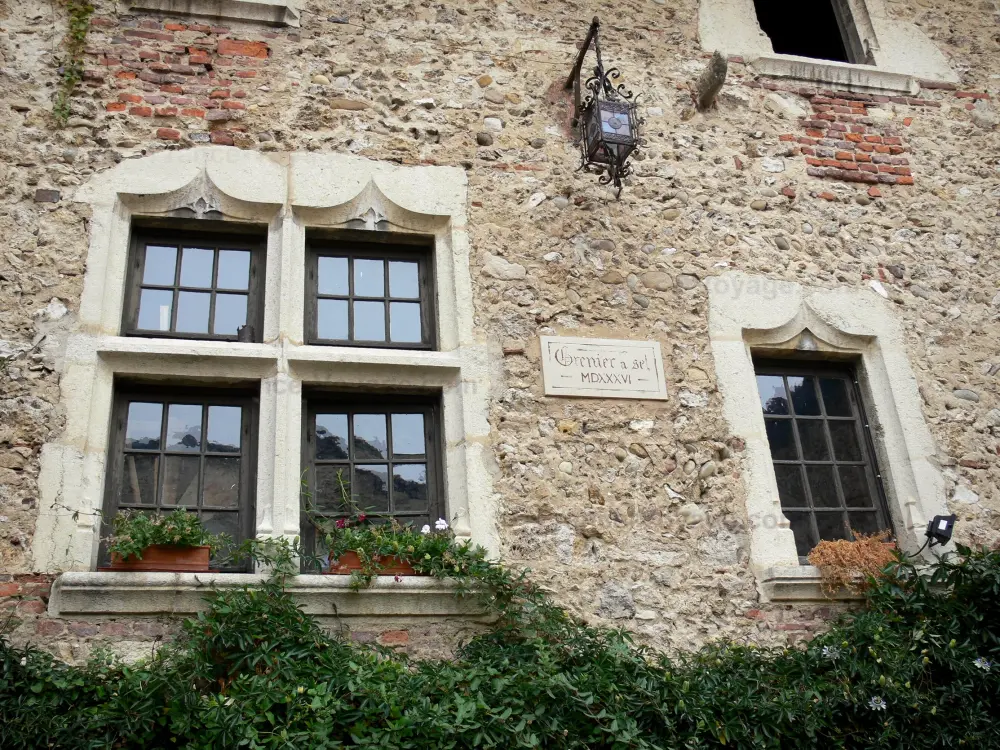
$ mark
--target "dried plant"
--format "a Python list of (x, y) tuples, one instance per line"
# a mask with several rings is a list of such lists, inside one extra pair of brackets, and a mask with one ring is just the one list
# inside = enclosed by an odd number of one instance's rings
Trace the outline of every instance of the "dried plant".
[(885, 566), (896, 560), (896, 548), (892, 542), (892, 534), (889, 530), (867, 535), (852, 531), (855, 540), (845, 540), (821, 541), (808, 556), (808, 562), (821, 570), (825, 592), (830, 595), (842, 588), (861, 593), (867, 590), (874, 579), (880, 577)]

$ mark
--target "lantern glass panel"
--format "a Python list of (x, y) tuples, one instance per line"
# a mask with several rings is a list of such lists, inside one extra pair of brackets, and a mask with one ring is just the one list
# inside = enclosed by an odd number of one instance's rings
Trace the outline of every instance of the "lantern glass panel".
[(601, 163), (607, 163), (608, 159), (604, 146), (601, 123), (601, 111), (598, 104), (592, 104), (585, 112), (585, 130), (584, 134), (587, 157), (590, 162)]
[(601, 102), (600, 107), (601, 128), (603, 133), (608, 135), (617, 136), (622, 139), (631, 140), (632, 132), (631, 124), (628, 111), (622, 111), (621, 107), (613, 105), (607, 102)]

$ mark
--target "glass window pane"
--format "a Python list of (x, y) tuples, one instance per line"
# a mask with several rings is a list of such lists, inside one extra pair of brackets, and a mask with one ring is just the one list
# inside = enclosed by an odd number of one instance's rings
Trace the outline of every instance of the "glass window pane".
[(421, 306), (417, 303), (405, 303), (391, 302), (390, 307), (390, 341), (400, 343), (420, 343), (422, 339), (421, 316)]
[(384, 271), (385, 261), (379, 260), (354, 259), (354, 295), (364, 297), (385, 297)]
[(424, 415), (419, 414), (392, 414), (391, 418), (392, 432), (392, 450), (394, 458), (422, 457), (425, 453)]
[[(225, 534), (234, 542), (239, 542), (242, 538), (239, 513), (230, 511), (206, 511), (201, 514), (201, 520), (207, 531), (212, 534)], [(214, 560), (227, 554), (228, 550), (224, 547), (218, 551)]]
[(886, 530), (881, 528), (875, 512), (854, 512), (848, 514), (851, 531), (861, 534), (870, 535)]
[(791, 393), (792, 403), (795, 414), (805, 416), (816, 416), (820, 414), (819, 402), (815, 387), (815, 379), (811, 377), (788, 377), (788, 386)]
[(841, 507), (834, 478), (834, 468), (830, 466), (806, 466), (806, 472), (812, 496), (813, 508), (836, 508)]
[(209, 249), (191, 248), (185, 247), (182, 251), (180, 285), (185, 287), (208, 288), (212, 287), (214, 257), (214, 251)]
[(198, 451), (201, 446), (201, 435), (202, 405), (171, 404), (168, 409), (167, 438), (167, 450), (174, 451)]
[(161, 504), (166, 506), (181, 505), (188, 507), (197, 507), (199, 496), (199, 480), (200, 458), (196, 456), (183, 456), (169, 455), (164, 457), (164, 471), (163, 492)]
[(176, 332), (199, 333), (208, 333), (209, 314), (211, 297), (210, 293), (179, 292)]
[(318, 257), (318, 293), (322, 295), (349, 296), (349, 285), (348, 258)]
[(385, 305), (381, 302), (354, 302), (354, 339), (360, 341), (385, 341)]
[(798, 455), (792, 432), (792, 420), (786, 419), (766, 419), (765, 423), (768, 440), (771, 448), (771, 452), (773, 460), (798, 460)]
[(394, 464), (393, 469), (393, 510), (397, 512), (416, 511), (423, 511), (427, 509), (428, 502), (427, 483), (427, 468), (425, 464)]
[(419, 267), (417, 262), (395, 261), (389, 261), (390, 296), (394, 298), (400, 298), (419, 299)]
[(828, 540), (847, 539), (848, 535), (843, 512), (826, 512), (816, 512), (815, 517), (820, 540)]
[(346, 414), (317, 414), (315, 422), (316, 456), (317, 460), (346, 460), (348, 456), (348, 418)]
[(239, 507), (239, 500), (241, 459), (237, 457), (206, 457), (203, 496), (203, 507)]
[(344, 300), (319, 299), (317, 303), (317, 336), (322, 339), (345, 341), (349, 339), (348, 326), (348, 302)]
[(141, 505), (152, 506), (156, 504), (156, 492), (158, 484), (159, 455), (127, 454), (124, 460), (124, 473), (119, 500), (120, 506)]
[(207, 450), (218, 452), (239, 452), (241, 445), (242, 419), (242, 408), (237, 406), (208, 406), (208, 413)]
[(174, 293), (166, 290), (142, 289), (140, 295), (140, 303), (136, 327), (140, 330), (159, 331), (170, 331), (171, 317)]
[(385, 513), (389, 511), (389, 488), (388, 465), (382, 464), (378, 465), (354, 465), (354, 478), (352, 486), (352, 495), (358, 510), (367, 513)]
[(765, 414), (789, 414), (788, 402), (782, 376), (766, 375), (758, 375), (756, 379), (761, 404)]
[(386, 414), (355, 414), (353, 420), (354, 433), (353, 442), (353, 459), (358, 460), (380, 458), (388, 458), (387, 443)]
[(847, 381), (837, 378), (820, 378), (820, 387), (827, 416), (853, 417)]
[(168, 246), (146, 245), (142, 283), (151, 285), (166, 286), (173, 286), (175, 279), (177, 248)]
[(130, 402), (128, 410), (125, 439), (125, 447), (130, 449), (145, 450), (154, 450), (160, 448), (160, 439), (162, 420), (163, 405), (158, 403)]
[(216, 295), (213, 332), (217, 335), (236, 335), (239, 327), (246, 324), (248, 296), (240, 294), (220, 294)]
[[(312, 496), (306, 498), (306, 503), (319, 512), (350, 513), (351, 509), (346, 499), (350, 497), (350, 489), (351, 477), (349, 467), (341, 467), (329, 465), (320, 465), (315, 468), (315, 477), (309, 480)], [(340, 488), (342, 478), (344, 489)]]
[(862, 461), (861, 449), (857, 440), (856, 423), (852, 421), (832, 421), (828, 422), (835, 454), (838, 461)]
[(800, 465), (775, 465), (774, 468), (776, 476), (780, 502), (782, 508), (809, 508), (803, 487)]
[(846, 507), (869, 508), (875, 507), (867, 477), (867, 472), (865, 466), (840, 466), (839, 470), (843, 492), (845, 497), (845, 503)]
[(807, 512), (783, 512), (789, 522), (795, 538), (797, 552), (799, 557), (806, 557), (816, 545), (817, 541), (813, 532), (811, 522), (811, 514)]
[(826, 461), (830, 459), (824, 428), (824, 423), (820, 420), (796, 420), (804, 460)]
[(251, 252), (242, 250), (220, 250), (219, 257), (216, 287), (221, 289), (248, 290)]

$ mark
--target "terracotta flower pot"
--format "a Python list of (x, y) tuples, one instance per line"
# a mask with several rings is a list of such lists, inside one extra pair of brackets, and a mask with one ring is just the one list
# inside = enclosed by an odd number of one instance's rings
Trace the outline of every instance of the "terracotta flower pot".
[(184, 547), (165, 545), (151, 545), (143, 550), (142, 559), (131, 557), (124, 559), (113, 553), (110, 567), (104, 570), (121, 571), (169, 572), (209, 572), (210, 546)]
[[(415, 571), (411, 564), (401, 560), (396, 556), (383, 556), (379, 562), (378, 571), (379, 575), (409, 576), (422, 575)], [(362, 570), (361, 561), (356, 551), (348, 551), (335, 561), (332, 562), (327, 574), (334, 575), (349, 575), (354, 571)]]

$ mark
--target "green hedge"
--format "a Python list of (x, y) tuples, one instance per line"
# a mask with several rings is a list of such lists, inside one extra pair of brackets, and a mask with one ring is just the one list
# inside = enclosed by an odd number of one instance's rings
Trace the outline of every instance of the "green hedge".
[(69, 667), (37, 650), (0, 646), (0, 747), (5, 748), (378, 748), (820, 748), (1000, 748), (1000, 552), (962, 550), (921, 574), (907, 563), (897, 563), (870, 589), (865, 610), (842, 619), (803, 648), (770, 650), (732, 644), (717, 644), (693, 654), (669, 656), (633, 644), (625, 632), (584, 626), (519, 577), (495, 575), (510, 587), (496, 628), (470, 641), (452, 661), (411, 661), (389, 650), (345, 642), (325, 633), (285, 595), (279, 578), (259, 589), (218, 594), (209, 611), (185, 623), (184, 636), (146, 661), (128, 666), (100, 657), (84, 667)]

